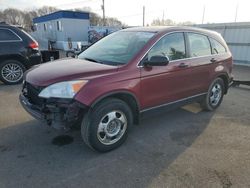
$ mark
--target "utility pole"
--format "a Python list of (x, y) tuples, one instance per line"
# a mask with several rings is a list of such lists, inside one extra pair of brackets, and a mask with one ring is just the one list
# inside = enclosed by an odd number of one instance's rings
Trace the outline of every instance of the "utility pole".
[(162, 24), (163, 25), (165, 25), (164, 22), (165, 19), (164, 10), (163, 11)]
[(204, 4), (203, 12), (202, 21), (202, 25), (204, 22), (205, 12), (205, 8), (206, 8)]
[(145, 26), (145, 6), (143, 6), (143, 26)]
[(238, 3), (236, 7), (235, 18), (235, 23), (237, 21), (238, 9), (239, 4)]
[(106, 23), (105, 16), (105, 7), (104, 0), (102, 0), (102, 6), (101, 7), (103, 11), (103, 26), (107, 25), (106, 24), (105, 21)]

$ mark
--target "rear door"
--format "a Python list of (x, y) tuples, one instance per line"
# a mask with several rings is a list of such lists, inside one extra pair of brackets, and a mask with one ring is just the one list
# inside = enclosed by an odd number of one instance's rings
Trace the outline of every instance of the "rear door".
[(189, 79), (190, 83), (188, 84), (189, 88), (187, 90), (189, 91), (190, 95), (195, 95), (199, 93), (202, 93), (207, 92), (210, 82), (211, 73), (213, 70), (213, 59), (211, 49), (211, 45), (209, 40), (207, 36), (202, 34), (198, 33), (187, 32), (186, 35), (188, 46), (188, 50), (190, 61), (189, 63), (190, 75), (191, 78)]

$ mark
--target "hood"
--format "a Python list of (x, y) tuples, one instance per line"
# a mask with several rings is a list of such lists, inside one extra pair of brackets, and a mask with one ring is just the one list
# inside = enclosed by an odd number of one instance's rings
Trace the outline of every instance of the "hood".
[(81, 79), (90, 79), (94, 77), (97, 77), (114, 72), (116, 72), (118, 68), (115, 66), (106, 65), (92, 62), (85, 60), (71, 58), (67, 58), (67, 59), (58, 60), (53, 62), (46, 63), (35, 66), (31, 69), (27, 71), (24, 77), (25, 80), (29, 83), (38, 86), (47, 86), (51, 84), (59, 82), (68, 80)]

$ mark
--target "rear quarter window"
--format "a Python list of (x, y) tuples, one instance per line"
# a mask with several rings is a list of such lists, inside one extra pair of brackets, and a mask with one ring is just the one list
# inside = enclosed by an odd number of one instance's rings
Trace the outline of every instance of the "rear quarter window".
[(0, 28), (0, 40), (1, 42), (16, 41), (20, 41), (20, 38), (12, 31), (8, 29), (6, 29)]
[(221, 54), (226, 52), (226, 48), (219, 42), (216, 40), (212, 38), (209, 38), (209, 39), (211, 43), (212, 49), (212, 53), (215, 54)]
[(207, 36), (201, 34), (193, 33), (187, 33), (188, 38), (190, 47), (190, 56), (193, 57), (197, 57), (202, 56), (211, 55), (211, 50), (210, 43)]

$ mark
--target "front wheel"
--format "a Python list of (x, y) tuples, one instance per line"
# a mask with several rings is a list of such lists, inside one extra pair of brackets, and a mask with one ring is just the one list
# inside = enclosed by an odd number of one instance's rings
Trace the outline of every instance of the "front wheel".
[(212, 83), (209, 88), (208, 92), (206, 96), (201, 103), (201, 106), (204, 110), (211, 111), (215, 110), (221, 103), (223, 99), (225, 88), (224, 81), (220, 78), (216, 78)]
[(81, 127), (81, 131), (82, 137), (85, 143), (91, 148), (97, 151), (102, 152), (106, 152), (114, 149), (118, 147), (126, 140), (129, 127), (132, 125), (132, 113), (128, 105), (124, 101), (117, 99), (113, 98), (109, 98), (96, 105), (91, 111), (84, 115)]

